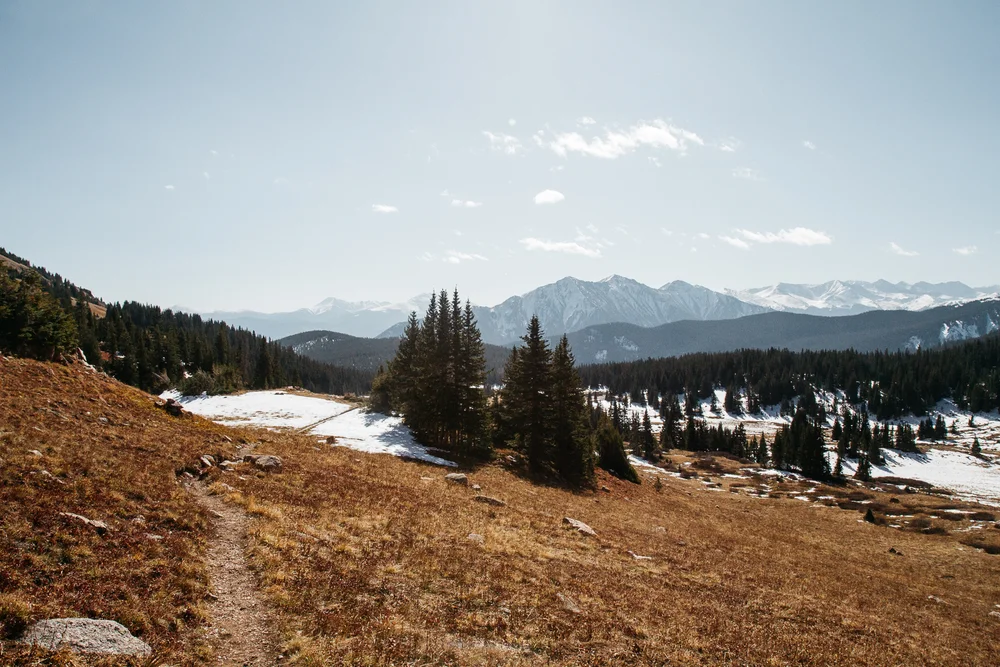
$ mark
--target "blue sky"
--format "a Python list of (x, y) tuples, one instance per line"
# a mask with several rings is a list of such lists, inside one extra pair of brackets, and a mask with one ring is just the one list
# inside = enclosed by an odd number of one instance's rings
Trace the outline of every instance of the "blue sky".
[(0, 12), (0, 244), (113, 300), (130, 299), (202, 309), (289, 310), (327, 298), (400, 300), (436, 287), (456, 285), (477, 303), (489, 304), (567, 275), (594, 280), (616, 272), (655, 286), (677, 279), (718, 288), (836, 279), (961, 280), (974, 285), (998, 284), (1000, 140), (1000, 4), (992, 2), (754, 2), (365, 2), (5, 2)]

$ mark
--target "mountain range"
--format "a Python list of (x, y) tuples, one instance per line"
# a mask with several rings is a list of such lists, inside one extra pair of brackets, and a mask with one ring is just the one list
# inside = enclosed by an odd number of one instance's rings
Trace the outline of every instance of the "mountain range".
[[(947, 304), (968, 302), (1000, 292), (1000, 286), (973, 288), (959, 282), (910, 284), (889, 282), (833, 281), (816, 285), (782, 283), (767, 287), (719, 292), (677, 280), (656, 288), (616, 275), (594, 282), (569, 277), (506, 300), (494, 307), (476, 306), (475, 311), (485, 342), (504, 346), (518, 340), (532, 314), (538, 314), (550, 336), (605, 324), (623, 323), (641, 327), (653, 327), (686, 320), (699, 321), (730, 320), (774, 311), (825, 316), (852, 315), (875, 310), (919, 311)], [(276, 339), (307, 331), (332, 330), (359, 337), (398, 337), (409, 312), (423, 313), (430, 295), (423, 294), (401, 303), (371, 301), (349, 302), (330, 297), (313, 307), (280, 313), (265, 313), (250, 311), (201, 313), (208, 317), (253, 330)]]

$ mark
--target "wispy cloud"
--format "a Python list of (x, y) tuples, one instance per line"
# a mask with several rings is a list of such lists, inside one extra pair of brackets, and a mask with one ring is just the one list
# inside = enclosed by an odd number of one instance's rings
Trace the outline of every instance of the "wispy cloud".
[(579, 125), (589, 126), (596, 124), (596, 120), (589, 116), (584, 116), (576, 120)]
[(711, 238), (710, 235), (704, 232), (701, 232), (697, 234), (697, 238), (703, 239), (707, 239)]
[(750, 248), (750, 244), (740, 238), (731, 236), (721, 235), (718, 238), (724, 242), (738, 248), (746, 250)]
[(891, 252), (897, 255), (908, 257), (914, 257), (919, 255), (919, 252), (915, 251), (907, 250), (903, 248), (894, 242), (890, 242), (889, 246)]
[(550, 167), (549, 170), (551, 172), (557, 172), (562, 171), (565, 169), (564, 165), (555, 165), (557, 166)]
[(171, 184), (169, 184), (164, 186), (164, 189), (171, 191), (175, 190), (175, 186)]
[(720, 151), (734, 153), (742, 146), (742, 142), (738, 139), (734, 137), (732, 137), (720, 141), (716, 144)]
[(502, 133), (495, 133), (484, 130), (483, 134), (489, 141), (492, 150), (509, 155), (516, 155), (523, 152), (524, 148), (520, 140), (516, 137)]
[(801, 143), (803, 147), (809, 150), (816, 150), (816, 146), (815, 143), (809, 140), (805, 140)]
[(211, 149), (209, 150), (210, 154), (216, 157), (220, 156), (219, 155), (219, 153), (217, 150)]
[(372, 204), (372, 211), (376, 213), (389, 214), (396, 213), (398, 212), (398, 208), (394, 206), (381, 204)]
[(488, 261), (488, 258), (482, 255), (474, 253), (469, 253), (451, 250), (449, 250), (443, 259), (443, 261), (454, 264), (458, 264), (464, 261)]
[(512, 127), (516, 126), (517, 122), (515, 118), (509, 118), (508, 120), (508, 124), (511, 128)]
[(768, 244), (778, 243), (804, 246), (827, 245), (832, 243), (833, 238), (824, 232), (802, 227), (798, 227), (790, 229), (783, 229), (776, 232), (759, 232), (743, 229), (733, 230), (744, 241), (749, 243)]
[(757, 170), (747, 167), (733, 168), (732, 175), (736, 178), (758, 182), (763, 180), (763, 178)]
[(955, 248), (954, 247), (953, 252), (961, 255), (966, 256), (972, 255), (978, 253), (978, 247), (974, 245), (971, 245), (963, 247)]
[(653, 165), (658, 168), (662, 167), (662, 163), (661, 162), (657, 157), (653, 156), (649, 156), (648, 161)]
[(547, 145), (555, 154), (566, 157), (570, 152), (605, 159), (614, 159), (635, 151), (640, 147), (663, 148), (684, 154), (690, 144), (704, 145), (704, 141), (695, 133), (673, 125), (660, 119), (647, 122), (641, 122), (626, 129), (607, 129), (603, 136), (594, 136), (589, 139), (577, 132), (558, 133)]
[(565, 200), (565, 196), (560, 192), (548, 189), (537, 193), (534, 198), (534, 203), (539, 205), (560, 203)]
[(451, 204), (453, 207), (468, 208), (477, 208), (482, 206), (482, 202), (478, 202), (470, 200), (451, 199)]
[(539, 238), (528, 237), (520, 240), (520, 243), (524, 246), (526, 250), (533, 251), (555, 252), (580, 255), (595, 258), (602, 256), (599, 248), (589, 248), (577, 242), (561, 242), (538, 239)]
[(203, 171), (203, 176), (205, 179), (206, 180), (210, 180), (211, 176), (210, 176), (209, 172), (205, 171), (204, 173)]

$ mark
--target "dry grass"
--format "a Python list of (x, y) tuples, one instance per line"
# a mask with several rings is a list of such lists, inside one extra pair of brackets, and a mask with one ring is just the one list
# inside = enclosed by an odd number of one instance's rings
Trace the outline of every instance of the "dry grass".
[[(222, 439), (223, 429), (202, 420), (171, 418), (155, 407), (150, 396), (74, 365), (69, 367), (7, 358), (0, 360), (0, 536), (0, 639), (13, 637), (29, 622), (43, 618), (78, 616), (114, 619), (151, 644), (163, 658), (196, 665), (207, 655), (196, 631), (204, 620), (203, 599), (208, 579), (203, 560), (208, 523), (202, 511), (178, 484), (175, 470), (194, 463), (200, 454), (233, 447)], [(59, 513), (72, 513), (105, 522), (110, 529), (105, 534)], [(0, 663), (34, 660), (9, 642)]]
[[(279, 454), (286, 464), (282, 474), (215, 473), (214, 491), (252, 516), (251, 560), (280, 619), (287, 663), (309, 665), (995, 665), (1000, 628), (1000, 558), (962, 544), (1000, 532), (982, 516), (945, 512), (966, 507), (939, 496), (865, 487), (820, 487), (808, 494), (833, 500), (801, 502), (807, 484), (726, 477), (741, 466), (728, 459), (701, 460), (691, 478), (665, 477), (658, 489), (644, 469), (641, 487), (602, 476), (607, 492), (577, 494), (532, 484), (495, 465), (469, 472), (481, 492), (445, 483), (443, 468), (321, 445), (312, 437), (257, 432), (258, 452)], [(0, 361), (1, 501), (16, 510), (0, 520), (0, 602), (30, 618), (96, 611), (123, 622), (176, 662), (198, 662), (198, 604), (204, 591), (204, 516), (176, 487), (173, 469), (200, 454), (225, 447), (220, 434), (240, 435), (194, 418), (170, 420), (151, 407), (150, 397), (72, 368)], [(102, 539), (51, 517), (61, 509), (109, 521), (116, 530)], [(564, 515), (580, 519), (597, 530), (597, 538), (582, 536), (561, 523)], [(67, 488), (45, 486), (34, 472), (42, 468), (64, 479)], [(477, 492), (505, 500), (506, 508), (471, 501)], [(138, 538), (146, 532), (170, 535), (159, 544)], [(577, 603), (580, 614), (564, 609), (559, 593)], [(883, 526), (860, 521), (869, 506)], [(130, 521), (141, 512), (148, 522), (139, 532)], [(766, 482), (776, 498), (757, 497)], [(28, 448), (45, 451), (43, 459), (29, 458)], [(675, 453), (674, 466), (694, 459)], [(148, 622), (126, 619), (129, 609)], [(94, 423), (106, 414), (116, 425)], [(161, 563), (154, 577), (147, 564)]]

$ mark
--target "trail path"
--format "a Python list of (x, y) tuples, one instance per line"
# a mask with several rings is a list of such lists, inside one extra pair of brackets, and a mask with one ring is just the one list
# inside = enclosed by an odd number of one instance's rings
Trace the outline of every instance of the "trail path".
[(208, 630), (208, 637), (215, 651), (217, 665), (262, 667), (277, 664), (279, 652), (277, 635), (271, 614), (259, 590), (254, 574), (249, 567), (247, 557), (249, 519), (241, 509), (229, 505), (220, 498), (208, 494), (203, 484), (198, 483), (190, 487), (200, 504), (208, 510), (212, 518), (214, 532), (208, 551), (210, 590), (215, 599), (210, 601), (209, 608), (212, 620)]
[(358, 410), (360, 406), (354, 406), (344, 412), (322, 419), (296, 430), (296, 433), (301, 434), (308, 432), (320, 425), (343, 416), (353, 411)]

